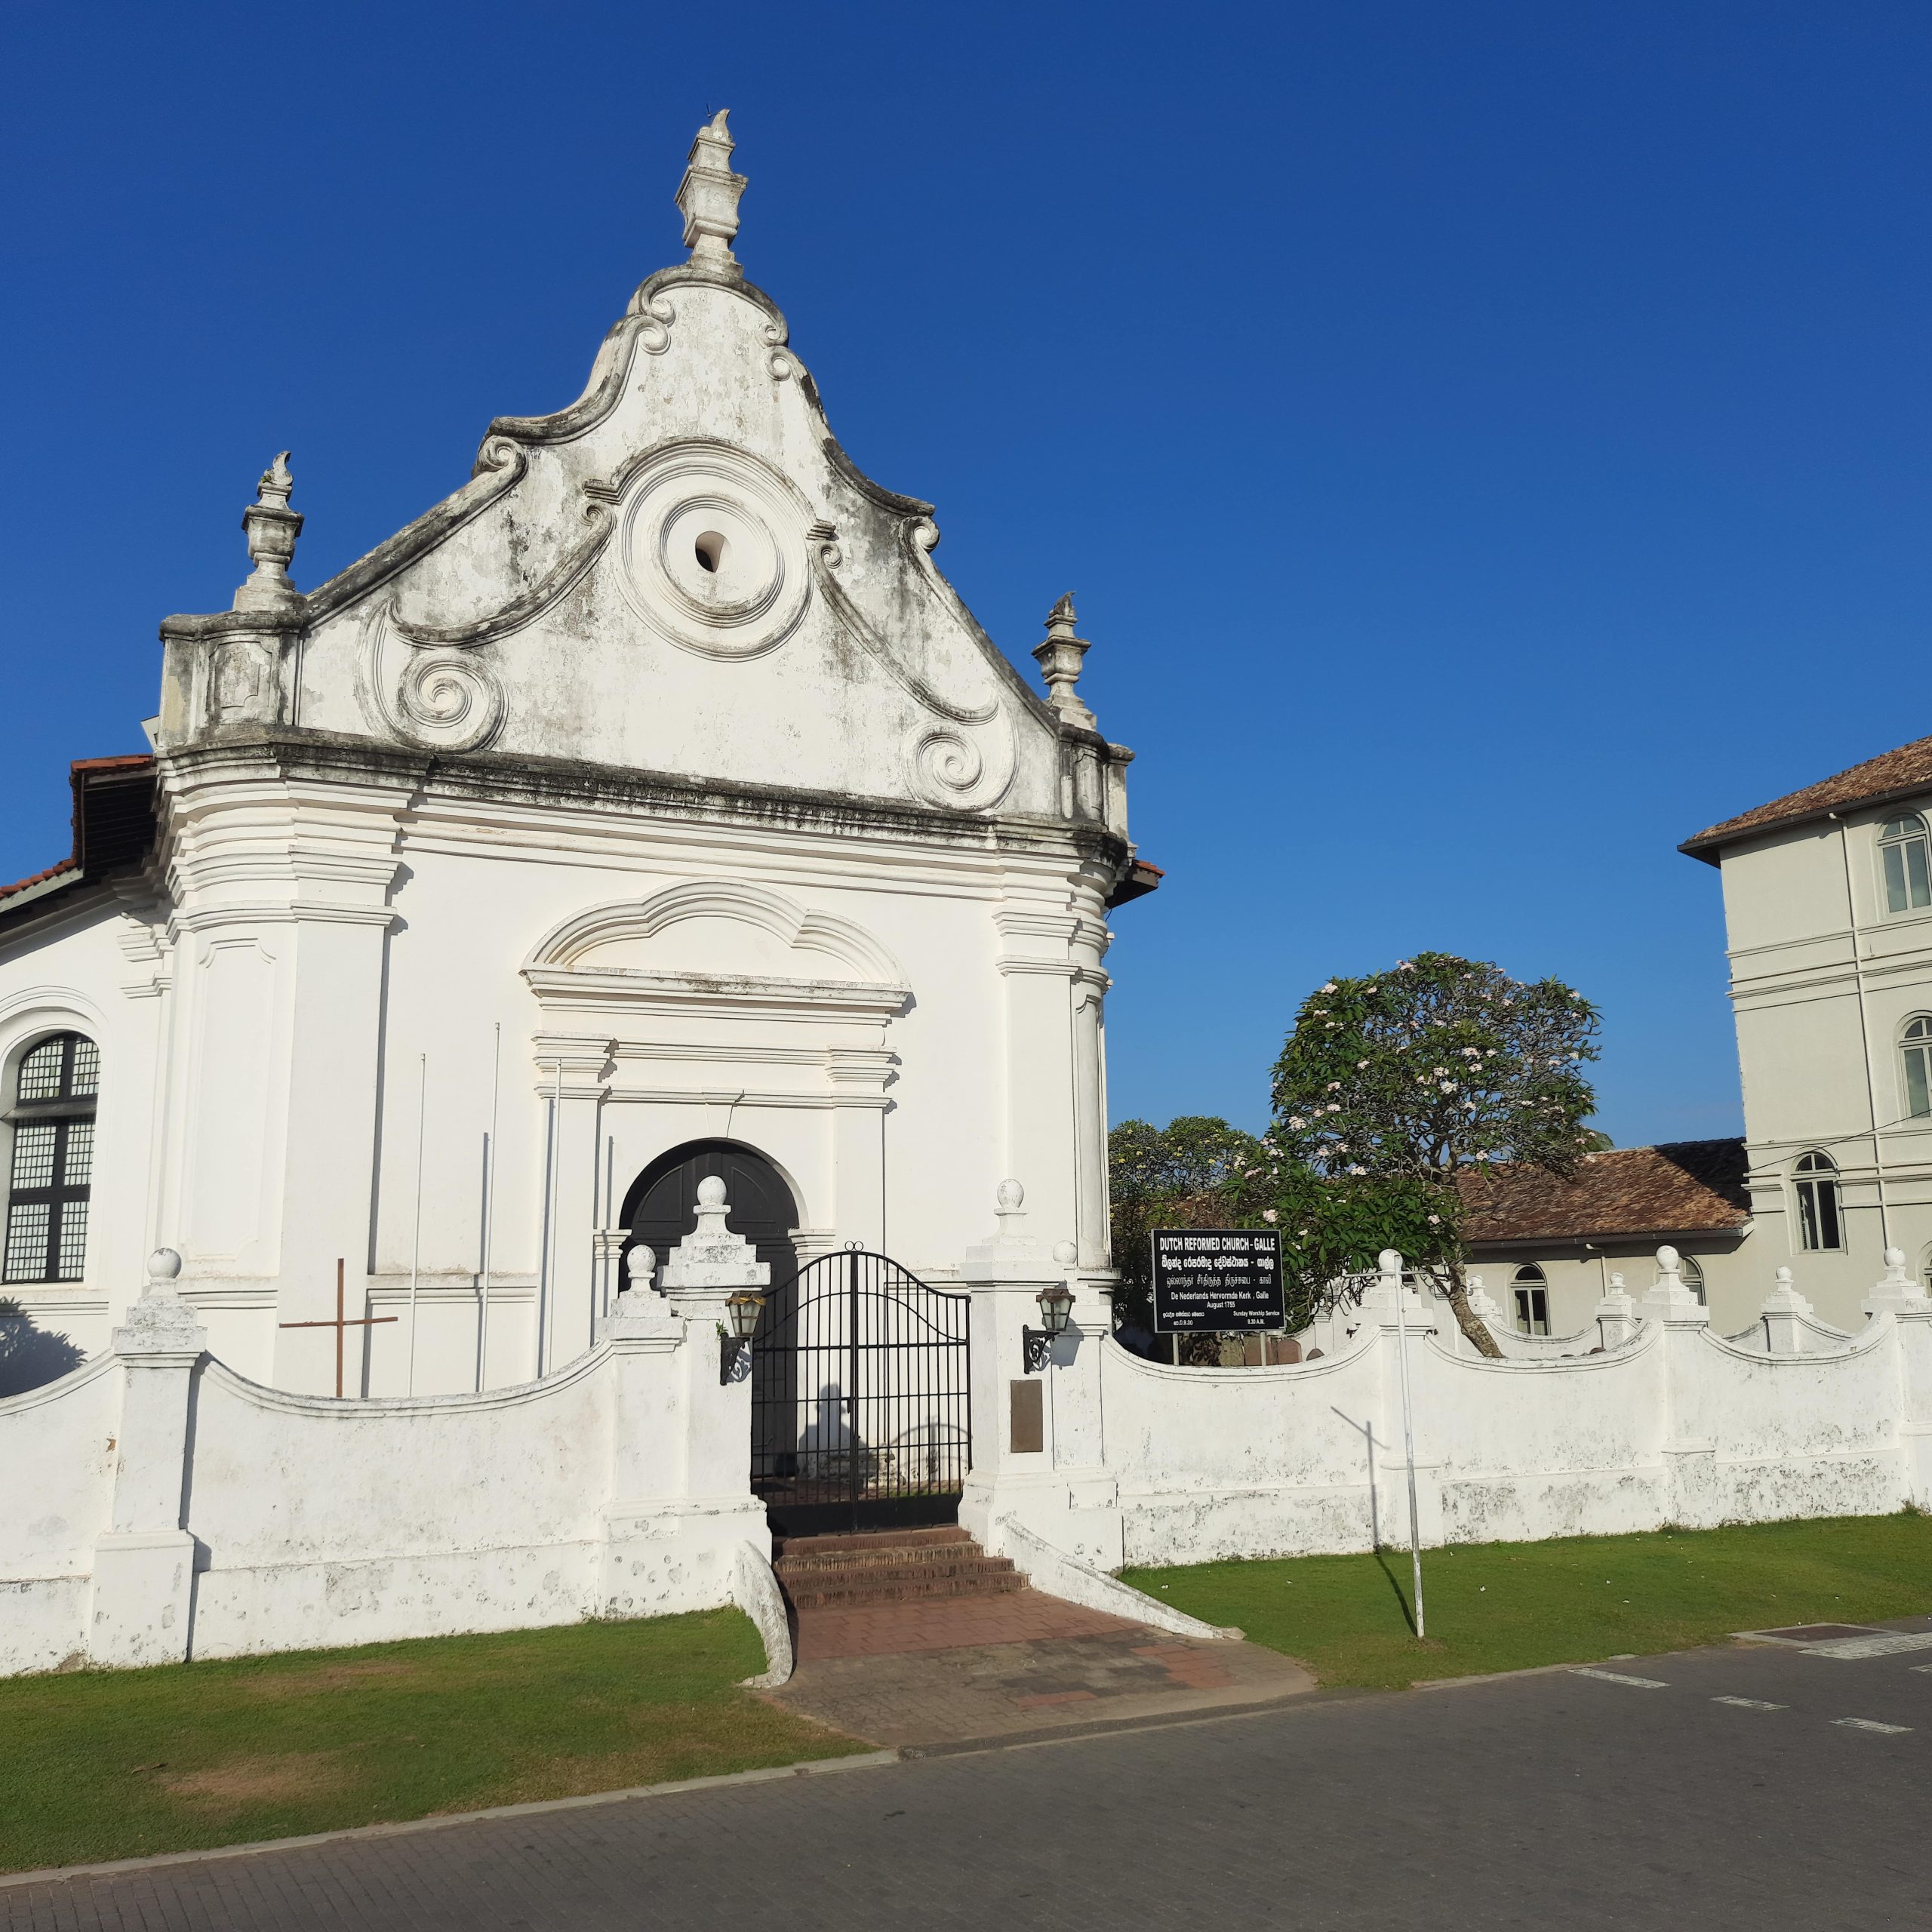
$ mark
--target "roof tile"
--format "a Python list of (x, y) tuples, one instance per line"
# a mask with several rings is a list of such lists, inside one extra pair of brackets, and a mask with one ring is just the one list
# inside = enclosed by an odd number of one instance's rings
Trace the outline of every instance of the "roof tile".
[(1745, 1144), (1739, 1137), (1604, 1151), (1586, 1157), (1576, 1174), (1567, 1180), (1535, 1168), (1509, 1164), (1461, 1177), (1459, 1185), (1465, 1208), (1463, 1238), (1472, 1244), (1541, 1239), (1558, 1241), (1666, 1233), (1729, 1233), (1741, 1230), (1750, 1218)]

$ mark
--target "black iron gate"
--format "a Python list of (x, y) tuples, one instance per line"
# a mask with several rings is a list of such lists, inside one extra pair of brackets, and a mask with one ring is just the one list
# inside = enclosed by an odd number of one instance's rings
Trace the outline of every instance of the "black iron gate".
[(971, 1460), (968, 1296), (934, 1289), (887, 1257), (856, 1249), (820, 1257), (771, 1292), (752, 1346), (752, 1480), (774, 1530), (793, 1534), (952, 1521)]

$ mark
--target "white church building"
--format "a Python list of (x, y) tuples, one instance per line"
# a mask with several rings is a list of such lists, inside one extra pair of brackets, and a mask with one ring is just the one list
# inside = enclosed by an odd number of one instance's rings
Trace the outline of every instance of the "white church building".
[(637, 1244), (660, 1257), (691, 1228), (697, 1182), (716, 1173), (773, 1275), (856, 1243), (941, 1282), (956, 1276), (1005, 1177), (1023, 1182), (1033, 1233), (1088, 1284), (1107, 1278), (1104, 1001), (1108, 909), (1154, 888), (1127, 836), (1125, 749), (1106, 740), (1076, 688), (1085, 648), (1063, 598), (1037, 648), (1044, 694), (1014, 671), (936, 566), (933, 506), (872, 482), (839, 446), (780, 311), (734, 257), (743, 177), (722, 115), (699, 133), (678, 195), (689, 258), (645, 280), (601, 344), (583, 396), (557, 414), (492, 422), (465, 485), (332, 580), (303, 592), (285, 452), (242, 515), (253, 569), (226, 611), (168, 618), (149, 753), (75, 764), (72, 856), (0, 894), (0, 1177), (7, 1181), (4, 1285), (35, 1380), (106, 1348), (160, 1247), (183, 1257), (179, 1287), (219, 1360), (261, 1384), (320, 1395), (458, 1392), (525, 1383), (584, 1354)]

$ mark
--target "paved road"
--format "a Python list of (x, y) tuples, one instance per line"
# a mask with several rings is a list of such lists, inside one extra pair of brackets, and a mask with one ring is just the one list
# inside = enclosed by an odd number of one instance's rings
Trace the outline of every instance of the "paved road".
[(1730, 1649), (1604, 1665), (1657, 1688), (1562, 1672), (1392, 1697), (1306, 1704), (1253, 1715), (681, 1795), (285, 1852), (157, 1867), (134, 1875), (0, 1890), (0, 1915), (16, 1927), (516, 1928), (729, 1928), (729, 1932), (873, 1932), (884, 1927), (1107, 1928), (1311, 1928), (1681, 1927), (1894, 1931), (1932, 1918), (1932, 1852), (1923, 1823), (1932, 1758), (1932, 1652), (1855, 1661)]

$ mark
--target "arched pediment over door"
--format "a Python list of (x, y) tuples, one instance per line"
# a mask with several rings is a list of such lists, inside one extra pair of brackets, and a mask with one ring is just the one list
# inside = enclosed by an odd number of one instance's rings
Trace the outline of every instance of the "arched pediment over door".
[(913, 1004), (913, 991), (892, 951), (860, 921), (755, 883), (702, 878), (672, 884), (645, 897), (593, 905), (558, 923), (532, 950), (522, 969), (543, 1015), (532, 1048), (540, 1082), (595, 1115), (574, 1144), (596, 1147), (601, 1195), (594, 1216), (608, 1255), (632, 1235), (620, 1217), (627, 1181), (669, 1149), (697, 1142), (736, 1142), (764, 1152), (793, 1186), (804, 1256), (841, 1238), (876, 1245), (884, 1237), (885, 1124), (897, 1066), (891, 1023)]

